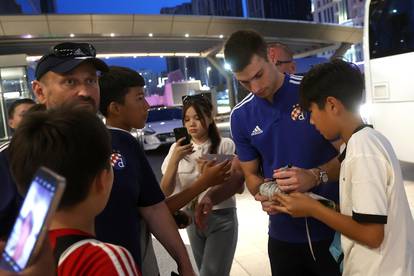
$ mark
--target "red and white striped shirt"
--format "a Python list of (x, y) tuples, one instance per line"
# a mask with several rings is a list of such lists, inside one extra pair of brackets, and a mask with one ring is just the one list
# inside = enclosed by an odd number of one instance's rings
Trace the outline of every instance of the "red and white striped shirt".
[(102, 242), (97, 240), (90, 234), (74, 229), (59, 229), (49, 231), (49, 238), (51, 242), (52, 248), (55, 248), (58, 240), (63, 239), (67, 236), (84, 236), (86, 238), (73, 244), (64, 251), (60, 256), (57, 270), (58, 276), (75, 275), (93, 275), (118, 276), (128, 275), (141, 276), (141, 274), (128, 250), (120, 246)]

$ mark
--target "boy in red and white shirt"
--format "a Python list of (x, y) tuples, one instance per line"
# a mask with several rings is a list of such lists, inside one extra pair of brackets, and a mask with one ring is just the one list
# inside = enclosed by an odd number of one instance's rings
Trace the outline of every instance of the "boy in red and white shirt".
[(76, 107), (71, 105), (45, 111), (32, 112), (29, 116), (25, 117), (10, 144), (10, 158), (11, 170), (16, 182), (19, 191), (24, 194), (29, 186), (31, 178), (39, 166), (46, 166), (66, 178), (66, 187), (56, 212), (51, 221), (49, 236), (56, 260), (58, 275), (103, 275), (107, 276), (124, 275), (141, 275), (131, 255), (125, 248), (115, 245), (101, 242), (95, 239), (95, 217), (105, 208), (111, 192), (113, 179), (113, 172), (110, 163), (111, 146), (109, 135), (106, 128), (98, 117), (92, 112), (80, 106)]

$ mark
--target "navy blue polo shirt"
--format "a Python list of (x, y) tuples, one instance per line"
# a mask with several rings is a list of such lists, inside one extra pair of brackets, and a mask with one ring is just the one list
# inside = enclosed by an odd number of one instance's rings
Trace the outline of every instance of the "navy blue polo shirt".
[(17, 191), (16, 185), (11, 175), (9, 164), (8, 155), (8, 143), (1, 146), (0, 151), (0, 239), (2, 238), (6, 239), (9, 234), (14, 223), (23, 200), (23, 199)]
[(120, 129), (110, 128), (112, 143), (112, 152), (111, 161), (114, 173), (114, 179), (113, 186), (108, 203), (103, 211), (96, 219), (96, 233), (99, 240), (110, 243), (123, 246), (130, 251), (136, 263), (141, 267), (140, 244), (140, 216), (138, 211), (138, 207), (147, 207), (158, 203), (164, 200), (164, 196), (161, 190), (154, 174), (142, 149), (137, 141), (130, 133)]
[[(273, 170), (291, 164), (297, 167), (308, 169), (317, 167), (329, 161), (337, 155), (336, 149), (310, 124), (308, 112), (303, 112), (298, 105), (299, 99), (299, 87), (301, 76), (286, 75), (283, 84), (274, 95), (272, 103), (262, 98), (250, 94), (232, 110), (230, 121), (232, 134), (236, 147), (237, 153), (241, 161), (261, 160), (265, 178), (272, 178)], [(270, 215), (269, 236), (275, 239), (288, 242), (303, 243), (307, 242), (305, 219), (301, 218), (294, 218), (286, 214)], [(308, 219), (312, 241), (331, 239), (334, 231), (315, 219)], [(313, 192), (338, 202), (338, 183), (327, 183), (311, 190)]]

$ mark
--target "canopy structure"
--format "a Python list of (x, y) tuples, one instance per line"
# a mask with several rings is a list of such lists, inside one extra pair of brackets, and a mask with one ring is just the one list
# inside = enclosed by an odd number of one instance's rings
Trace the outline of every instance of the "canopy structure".
[(337, 49), (340, 45), (351, 45), (362, 41), (362, 28), (329, 24), (318, 24), (313, 22), (248, 18), (207, 16), (179, 15), (163, 15), (113, 14), (109, 15), (93, 14), (72, 15), (58, 14), (48, 15), (15, 15), (0, 16), (0, 55), (14, 54), (41, 55), (47, 51), (50, 46), (63, 41), (85, 41), (93, 43), (100, 54), (105, 55), (109, 54), (151, 56), (194, 56), (205, 57), (214, 55), (221, 52), (224, 40), (234, 31), (242, 29), (253, 29), (259, 32), (270, 42), (278, 41), (287, 44), (295, 53), (295, 57), (303, 57), (327, 50)]

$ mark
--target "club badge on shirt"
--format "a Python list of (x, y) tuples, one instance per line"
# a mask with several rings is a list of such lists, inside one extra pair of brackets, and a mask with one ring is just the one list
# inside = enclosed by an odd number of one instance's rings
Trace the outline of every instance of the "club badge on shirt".
[(116, 170), (120, 170), (124, 168), (126, 164), (124, 158), (119, 151), (114, 151), (111, 155), (111, 159), (110, 159), (112, 167)]
[(305, 120), (305, 114), (302, 109), (299, 105), (300, 104), (295, 104), (294, 106), (293, 104), (291, 115), (292, 120), (296, 121), (297, 120)]

